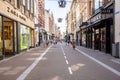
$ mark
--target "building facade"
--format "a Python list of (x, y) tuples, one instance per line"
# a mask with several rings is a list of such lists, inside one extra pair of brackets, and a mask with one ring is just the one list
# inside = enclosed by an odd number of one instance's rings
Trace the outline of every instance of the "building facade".
[(49, 30), (52, 35), (51, 34), (51, 39), (54, 39), (55, 35), (55, 26), (56, 26), (54, 22), (54, 17), (52, 12), (49, 18)]
[(39, 40), (39, 32), (40, 26), (38, 20), (38, 0), (34, 0), (34, 20), (35, 32), (34, 31), (35, 37), (35, 46), (39, 46), (40, 45)]
[(40, 27), (39, 30), (39, 46), (41, 44), (43, 40), (45, 40), (46, 31), (45, 30), (45, 0), (38, 0), (38, 23)]
[(52, 34), (56, 34), (54, 32), (54, 21), (52, 12), (49, 11), (51, 10), (45, 10), (45, 29), (47, 33), (46, 36), (46, 40), (52, 40)]
[(72, 3), (70, 7), (70, 21), (71, 29), (71, 33), (69, 34), (70, 36), (71, 41), (72, 39), (76, 39), (76, 0), (72, 0)]
[(117, 5), (115, 4), (114, 4), (114, 0), (94, 0), (93, 5), (94, 3), (93, 12), (92, 10), (93, 14), (87, 19), (85, 23), (80, 25), (80, 29), (82, 30), (81, 33), (83, 39), (81, 39), (81, 43), (82, 47), (84, 45), (85, 47), (101, 51), (107, 53), (112, 54), (112, 45), (114, 42), (114, 36), (115, 38), (114, 31), (114, 27), (115, 29), (114, 22), (114, 5)]
[[(67, 26), (66, 27), (66, 32), (67, 38), (69, 33), (73, 33), (74, 37), (72, 38), (76, 37), (76, 42), (78, 45), (97, 50), (110, 54), (114, 56), (120, 56), (120, 50), (119, 46), (120, 42), (119, 33), (120, 33), (119, 26), (120, 26), (119, 24), (120, 14), (119, 16), (120, 11), (119, 4), (120, 4), (118, 0), (72, 0), (72, 2), (69, 15), (67, 13), (66, 22)], [(68, 24), (70, 24), (71, 30), (70, 32), (69, 28)], [(73, 29), (74, 29), (75, 27), (76, 34), (75, 34)]]
[(4, 57), (4, 56), (12, 54), (13, 55), (23, 50), (30, 48), (30, 47), (34, 47), (34, 19), (33, 21), (34, 15), (34, 10), (33, 12), (34, 7), (33, 0), (5, 0), (1, 0), (0, 3), (1, 7), (0, 8), (0, 57)]
[(85, 28), (84, 30), (85, 26), (81, 27), (79, 27), (86, 23), (87, 20), (91, 17), (93, 10), (93, 2), (95, 1), (91, 0), (77, 0), (76, 5), (76, 9), (75, 7), (76, 11), (76, 41), (78, 45), (84, 45), (84, 47), (87, 43), (86, 42), (86, 35), (84, 34), (85, 30)]

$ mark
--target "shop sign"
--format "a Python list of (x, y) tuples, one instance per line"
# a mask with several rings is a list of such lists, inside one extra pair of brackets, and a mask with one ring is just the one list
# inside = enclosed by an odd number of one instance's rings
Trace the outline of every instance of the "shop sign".
[(25, 17), (21, 15), (17, 12), (9, 7), (7, 7), (7, 12), (8, 12), (16, 16), (25, 21), (26, 21), (26, 18)]
[(102, 9), (101, 12), (103, 14), (108, 14), (113, 13), (113, 9)]
[(99, 14), (95, 16), (91, 19), (90, 23), (91, 22), (92, 23), (96, 23), (98, 21), (102, 19), (101, 14)]

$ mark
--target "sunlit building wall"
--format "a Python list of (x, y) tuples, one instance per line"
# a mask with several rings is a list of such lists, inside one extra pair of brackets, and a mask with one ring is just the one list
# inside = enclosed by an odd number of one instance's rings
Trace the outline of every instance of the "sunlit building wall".
[(85, 36), (84, 32), (82, 32), (81, 26), (85, 23), (86, 23), (88, 19), (92, 16), (94, 9), (94, 0), (78, 0), (78, 4), (77, 2), (79, 9), (79, 13), (77, 14), (79, 14), (77, 18), (78, 18), (77, 21), (78, 19), (77, 24), (78, 24), (77, 27), (77, 29), (79, 25), (79, 29), (77, 33), (77, 37), (76, 35), (77, 39), (78, 45), (82, 45), (80, 44), (85, 45), (86, 43), (86, 34)]
[(73, 0), (72, 1), (70, 8), (70, 22), (71, 28), (71, 32), (70, 37), (71, 35), (71, 40), (74, 39), (76, 39), (76, 8), (75, 10), (76, 6), (76, 2), (77, 1)]

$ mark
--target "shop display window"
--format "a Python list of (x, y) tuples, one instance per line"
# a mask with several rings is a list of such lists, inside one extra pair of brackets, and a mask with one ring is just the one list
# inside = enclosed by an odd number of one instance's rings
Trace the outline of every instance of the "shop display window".
[(21, 25), (20, 28), (20, 48), (21, 50), (26, 49), (30, 47), (30, 41), (31, 43), (30, 38), (30, 28), (26, 27), (28, 26)]
[(5, 49), (5, 54), (8, 53), (12, 53), (13, 51), (13, 33), (12, 35), (13, 29), (13, 25), (12, 20), (4, 17), (3, 19), (4, 23), (4, 43), (5, 47), (4, 45)]
[(11, 27), (9, 26), (4, 26), (4, 39), (7, 40), (9, 39), (10, 41), (11, 37), (11, 32), (12, 34), (11, 29)]

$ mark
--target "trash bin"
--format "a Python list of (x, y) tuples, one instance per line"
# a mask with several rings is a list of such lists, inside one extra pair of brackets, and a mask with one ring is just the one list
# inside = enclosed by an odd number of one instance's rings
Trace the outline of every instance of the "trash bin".
[(116, 57), (116, 48), (115, 44), (112, 44), (112, 56)]
[(120, 57), (120, 42), (116, 42), (118, 43), (112, 44), (112, 56), (117, 57), (117, 58)]
[(119, 57), (120, 59), (120, 43), (119, 41), (116, 45), (116, 50), (117, 48), (116, 53), (117, 57)]

